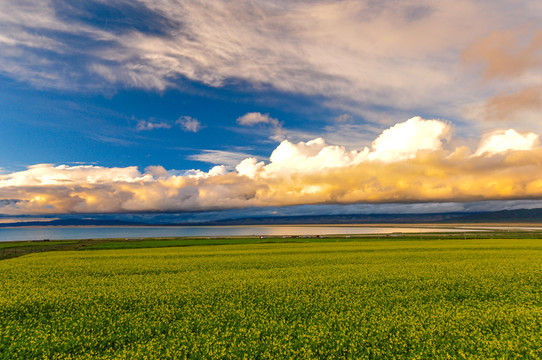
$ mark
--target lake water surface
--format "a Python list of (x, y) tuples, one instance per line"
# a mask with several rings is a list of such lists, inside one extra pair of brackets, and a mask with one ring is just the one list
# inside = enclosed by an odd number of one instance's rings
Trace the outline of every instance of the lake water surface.
[(194, 226), (172, 227), (40, 227), (18, 228), (0, 228), (0, 241), (13, 241), (55, 239), (81, 239), (104, 238), (134, 238), (157, 237), (206, 237), (229, 236), (256, 236), (260, 235), (267, 236), (298, 235), (331, 235), (403, 233), (436, 232), (459, 232), (467, 229), (431, 227), (393, 227), (389, 226), (377, 227), (346, 225), (306, 225), (290, 226), (271, 225), (267, 226)]

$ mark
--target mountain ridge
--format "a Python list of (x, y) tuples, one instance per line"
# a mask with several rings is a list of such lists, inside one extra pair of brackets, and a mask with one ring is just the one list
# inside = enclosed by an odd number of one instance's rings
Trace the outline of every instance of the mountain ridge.
[(278, 216), (252, 217), (235, 218), (198, 222), (184, 222), (176, 223), (155, 221), (151, 222), (132, 221), (109, 219), (81, 219), (75, 218), (57, 219), (49, 221), (33, 221), (5, 223), (1, 223), (0, 227), (27, 227), (38, 226), (42, 227), (53, 226), (217, 226), (240, 225), (313, 225), (320, 224), (324, 225), (341, 224), (414, 224), (426, 223), (437, 224), (463, 223), (542, 223), (542, 208), (536, 209), (526, 209), (504, 210), (489, 212), (460, 212), (408, 214), (356, 214), (322, 215)]

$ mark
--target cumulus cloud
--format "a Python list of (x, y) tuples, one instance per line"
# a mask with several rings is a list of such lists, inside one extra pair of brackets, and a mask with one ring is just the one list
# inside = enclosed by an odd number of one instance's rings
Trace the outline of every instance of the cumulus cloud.
[(259, 162), (254, 156), (249, 158), (245, 159), (238, 164), (235, 169), (240, 176), (245, 176), (250, 178), (254, 178), (265, 165), (265, 162)]
[(539, 142), (539, 135), (532, 133), (521, 133), (511, 129), (484, 135), (476, 152), (464, 147), (453, 148), (447, 140), (451, 133), (450, 124), (439, 120), (426, 120), (416, 117), (385, 130), (373, 143), (371, 147), (358, 150), (348, 150), (343, 146), (329, 145), (321, 138), (305, 142), (294, 143), (284, 140), (272, 153), (268, 162), (249, 157), (239, 162), (233, 171), (228, 171), (225, 166), (217, 165), (207, 172), (199, 170), (181, 171), (167, 170), (159, 166), (150, 167), (141, 172), (135, 167), (111, 168), (88, 165), (75, 166), (43, 164), (32, 166), (23, 171), (0, 175), (0, 213), (13, 215), (20, 214), (91, 213), (157, 211), (198, 211), (236, 208), (314, 204), (461, 202), (469, 201), (542, 199), (541, 165), (542, 149)]
[(189, 132), (193, 132), (195, 133), (199, 131), (204, 127), (199, 120), (196, 119), (189, 116), (181, 116), (176, 122), (181, 128), (184, 131)]
[(501, 153), (508, 151), (526, 151), (533, 150), (534, 148), (539, 146), (539, 140), (540, 136), (534, 133), (529, 132), (527, 133), (520, 133), (513, 129), (509, 129), (507, 130), (498, 130), (486, 135), (482, 140), (475, 154), (473, 155), (478, 156), (482, 154), (487, 154), (489, 155)]
[(415, 157), (416, 153), (421, 150), (437, 150), (441, 148), (442, 142), (451, 136), (450, 126), (444, 122), (437, 120), (424, 120), (420, 117), (414, 117), (403, 123), (398, 124), (384, 131), (372, 144), (374, 151), (370, 155), (371, 158), (389, 162), (390, 161), (397, 161)]

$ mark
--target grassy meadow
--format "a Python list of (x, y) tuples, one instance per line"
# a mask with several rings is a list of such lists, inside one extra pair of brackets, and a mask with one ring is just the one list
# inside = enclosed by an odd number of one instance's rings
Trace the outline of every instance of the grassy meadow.
[(142, 246), (114, 246), (109, 242), (100, 242), (91, 250), (52, 251), (30, 254), (0, 261), (0, 359), (347, 359), (537, 359), (542, 357), (542, 239), (446, 239), (405, 237), (397, 239), (350, 239), (343, 241), (240, 243), (176, 247), (164, 246), (163, 239), (153, 249)]

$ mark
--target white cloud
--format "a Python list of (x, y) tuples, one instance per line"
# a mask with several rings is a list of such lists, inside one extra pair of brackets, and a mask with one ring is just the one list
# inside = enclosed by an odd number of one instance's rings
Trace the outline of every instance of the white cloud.
[(176, 124), (180, 125), (181, 129), (184, 131), (190, 132), (194, 132), (195, 133), (199, 131), (204, 127), (199, 120), (196, 119), (189, 116), (181, 116), (176, 122)]
[(424, 120), (419, 117), (414, 117), (405, 122), (396, 125), (384, 131), (372, 144), (373, 152), (368, 156), (372, 159), (388, 162), (393, 161), (398, 161), (415, 157), (416, 153), (421, 150), (436, 150), (441, 148), (442, 142), (451, 136), (450, 126), (444, 122), (437, 120)]
[[(481, 34), (485, 25), (483, 20), (471, 21), (485, 10), (469, 1), (440, 2), (427, 5), (436, 7), (413, 22), (408, 15), (417, 4), (407, 2), (394, 6), (380, 6), (365, 2), (346, 0), (335, 2), (301, 2), (273, 5), (262, 2), (214, 2), (203, 7), (193, 2), (166, 9), (148, 2), (149, 7), (184, 20), (182, 32), (173, 32), (176, 43), (153, 36), (139, 35), (125, 41), (138, 52), (153, 53), (152, 66), (177, 71), (190, 78), (218, 87), (228, 78), (240, 78), (255, 84), (269, 84), (278, 89), (290, 92), (330, 96), (361, 102), (402, 107), (423, 106), (437, 97), (458, 96), (449, 91), (453, 79), (451, 71), (458, 60), (453, 51), (466, 47), (476, 33)], [(191, 35), (190, 41), (185, 41), (187, 32)]]
[(437, 120), (425, 120), (419, 117), (415, 117), (396, 125), (384, 131), (372, 144), (372, 149), (366, 148), (359, 151), (354, 150), (348, 151), (344, 146), (337, 146), (327, 145), (324, 139), (319, 138), (306, 142), (301, 141), (295, 144), (287, 140), (282, 141), (278, 147), (271, 154), (269, 164), (265, 165), (253, 158), (246, 159), (236, 168), (239, 173), (251, 177), (259, 176), (265, 178), (280, 176), (289, 176), (293, 174), (309, 174), (336, 168), (343, 168), (357, 165), (363, 162), (374, 161), (385, 162), (397, 162), (415, 158), (419, 151), (436, 151), (442, 148), (442, 142), (451, 136), (451, 128), (447, 123)]
[(285, 140), (273, 151), (270, 157), (270, 163), (262, 168), (261, 176), (266, 177), (271, 177), (279, 175), (288, 175), (296, 173), (312, 173), (333, 168), (345, 167), (359, 163), (367, 158), (368, 149), (366, 148), (360, 151), (347, 151), (343, 146), (333, 146), (327, 145), (322, 137), (306, 142), (301, 142), (294, 144)]
[(170, 129), (172, 126), (170, 124), (163, 122), (156, 122), (140, 120), (141, 121), (138, 121), (136, 129), (139, 131), (153, 130), (158, 129)]
[(491, 155), (501, 153), (512, 150), (517, 151), (525, 150), (526, 151), (531, 150), (539, 145), (540, 136), (532, 132), (524, 133), (520, 133), (513, 129), (506, 130), (498, 130), (486, 135), (480, 143), (478, 148), (473, 156), (479, 156), (483, 154)]
[(208, 173), (208, 176), (218, 176), (225, 175), (227, 172), (227, 170), (225, 166), (223, 165), (217, 165), (210, 169)]
[(241, 161), (235, 168), (238, 174), (242, 176), (246, 176), (253, 179), (264, 166), (266, 164), (263, 162), (258, 162), (257, 158), (251, 157)]
[(251, 126), (262, 123), (265, 124), (270, 124), (275, 126), (279, 126), (278, 120), (269, 116), (269, 114), (263, 114), (259, 112), (252, 112), (244, 115), (240, 117), (236, 120), (238, 124), (246, 126)]
[[(205, 127), (200, 121), (196, 119), (189, 116), (182, 116), (174, 123), (177, 125), (185, 132), (192, 132), (196, 133)], [(147, 121), (143, 120), (139, 120), (136, 127), (137, 131), (145, 131), (159, 129), (170, 129), (174, 126), (172, 124), (164, 121), (152, 121), (154, 120)]]

